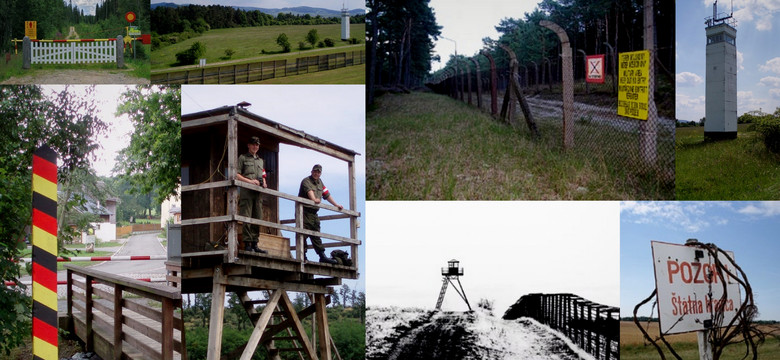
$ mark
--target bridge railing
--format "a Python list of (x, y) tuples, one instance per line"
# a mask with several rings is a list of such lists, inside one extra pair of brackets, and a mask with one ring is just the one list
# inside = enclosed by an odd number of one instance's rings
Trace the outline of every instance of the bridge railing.
[(619, 359), (619, 308), (595, 303), (573, 294), (537, 294), (523, 295), (517, 302), (508, 309), (503, 318), (508, 319), (516, 319), (520, 317), (530, 317), (560, 332), (568, 337), (581, 348), (600, 360)]
[(163, 359), (186, 358), (185, 340), (183, 322), (180, 314), (175, 315), (175, 309), (182, 309), (181, 290), (161, 285), (155, 285), (125, 277), (69, 264), (65, 266), (67, 273), (67, 313), (72, 322), (72, 330), (86, 345), (86, 350), (95, 352), (104, 359)]

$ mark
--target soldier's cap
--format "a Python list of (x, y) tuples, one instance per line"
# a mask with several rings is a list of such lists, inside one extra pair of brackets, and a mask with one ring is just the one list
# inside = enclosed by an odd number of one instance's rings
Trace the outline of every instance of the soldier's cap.
[(322, 166), (319, 164), (317, 164), (313, 166), (312, 171), (320, 171), (321, 173), (322, 169)]
[(249, 139), (248, 144), (256, 144), (260, 145), (261, 143), (259, 137), (255, 136), (253, 136)]

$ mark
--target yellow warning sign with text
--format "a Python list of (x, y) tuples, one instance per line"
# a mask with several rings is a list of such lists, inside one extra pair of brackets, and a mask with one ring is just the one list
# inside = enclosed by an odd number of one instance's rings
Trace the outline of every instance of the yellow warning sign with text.
[(650, 57), (648, 50), (620, 53), (618, 61), (619, 65), (618, 106), (618, 115), (630, 117), (642, 120), (647, 120), (648, 114), (649, 63)]
[(37, 21), (25, 21), (25, 36), (29, 37), (32, 40), (37, 40)]

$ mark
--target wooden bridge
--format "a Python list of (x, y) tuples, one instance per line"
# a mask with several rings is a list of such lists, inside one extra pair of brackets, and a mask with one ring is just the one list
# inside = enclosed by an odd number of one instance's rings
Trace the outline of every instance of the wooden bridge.
[(78, 337), (85, 345), (87, 351), (93, 351), (104, 359), (186, 359), (185, 338), (180, 310), (182, 305), (181, 293), (178, 289), (164, 285), (152, 284), (97, 270), (67, 264), (67, 311), (61, 327)]

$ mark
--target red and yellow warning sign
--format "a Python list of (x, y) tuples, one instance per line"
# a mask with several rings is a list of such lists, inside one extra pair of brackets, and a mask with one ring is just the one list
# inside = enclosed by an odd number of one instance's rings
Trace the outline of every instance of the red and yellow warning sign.
[(25, 21), (25, 36), (29, 37), (32, 41), (37, 39), (37, 21)]
[(125, 15), (126, 22), (127, 21), (133, 23), (136, 19), (136, 15), (134, 12), (130, 11), (128, 11)]
[(32, 187), (33, 193), (32, 206), (33, 210), (32, 219), (32, 276), (33, 316), (32, 332), (33, 336), (33, 355), (35, 359), (58, 360), (57, 299), (57, 273), (56, 269), (58, 249), (57, 242), (57, 175), (56, 154), (49, 146), (44, 145), (35, 151), (33, 158), (33, 172)]
[(605, 55), (600, 55), (586, 56), (586, 82), (591, 83), (604, 83), (604, 63)]

